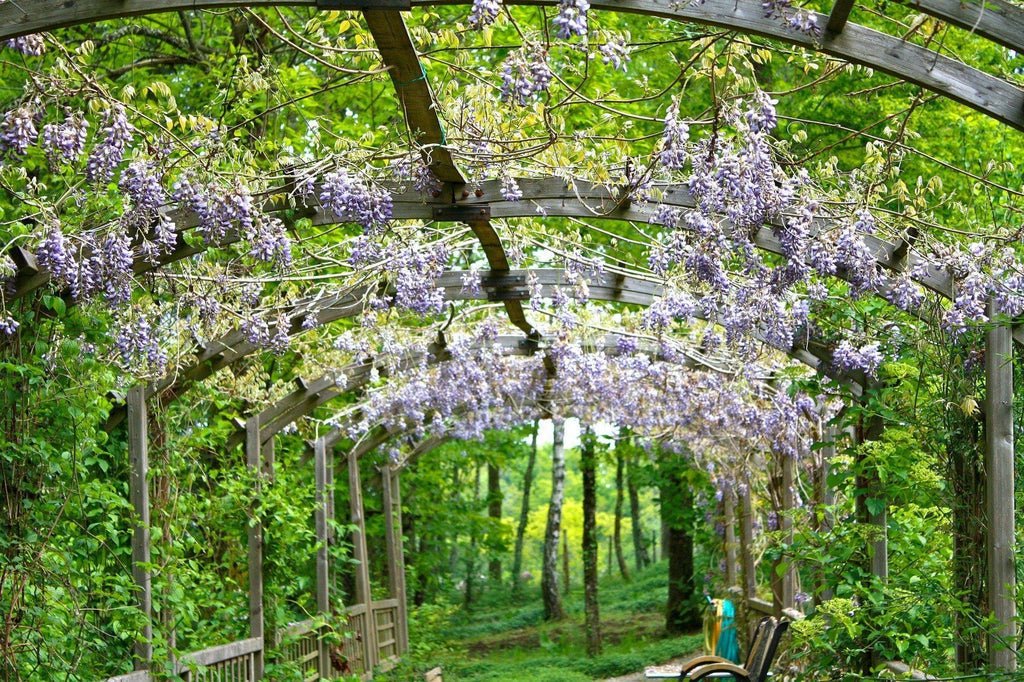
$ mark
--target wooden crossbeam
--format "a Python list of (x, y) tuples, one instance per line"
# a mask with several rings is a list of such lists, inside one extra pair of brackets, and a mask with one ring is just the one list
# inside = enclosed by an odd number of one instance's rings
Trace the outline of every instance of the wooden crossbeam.
[[(437, 104), (424, 69), (402, 16), (397, 10), (375, 10), (364, 11), (365, 19), (390, 76), (402, 107), (408, 127), (426, 163), (438, 179), (445, 183), (452, 205), (466, 183), (466, 176), (455, 162), (448, 147), (444, 129), (437, 112)], [(497, 233), (488, 218), (473, 218), (465, 220), (480, 243), (492, 271), (507, 271), (510, 267), (505, 250)], [(509, 320), (528, 335), (537, 334), (534, 328), (527, 320), (520, 301), (511, 300), (504, 303)]]
[(836, 0), (830, 13), (826, 26), (826, 32), (830, 34), (836, 35), (841, 33), (845, 27), (855, 3), (855, 0)]

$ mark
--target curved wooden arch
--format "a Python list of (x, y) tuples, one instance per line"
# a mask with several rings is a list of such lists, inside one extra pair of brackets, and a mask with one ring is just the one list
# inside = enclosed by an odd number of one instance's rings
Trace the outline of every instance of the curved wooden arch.
[[(310, 382), (298, 380), (296, 389), (259, 413), (260, 443), (266, 443), (290, 424), (310, 414), (319, 407), (349, 392), (365, 386), (375, 366), (373, 361), (347, 367), (341, 382), (337, 375), (326, 375)], [(511, 355), (532, 355), (543, 350), (534, 340), (516, 336), (500, 336), (497, 342)], [(863, 378), (833, 372), (829, 369), (830, 376), (848, 385), (855, 396), (862, 393)], [(593, 347), (595, 351), (610, 354), (619, 354), (617, 335), (606, 335), (601, 342)], [(829, 364), (805, 349), (806, 364), (822, 372)], [(432, 348), (428, 363), (435, 364), (446, 360), (443, 347), (437, 346)], [(422, 354), (408, 357), (403, 367), (415, 365), (423, 360)], [(707, 367), (688, 356), (683, 364), (688, 367)], [(658, 350), (651, 345), (640, 350), (651, 355), (658, 355)], [(238, 431), (229, 442), (233, 444), (241, 441), (243, 434)], [(828, 352), (822, 347), (818, 347), (817, 352)]]
[[(696, 204), (685, 185), (655, 187), (661, 194), (660, 202), (644, 204), (624, 201), (620, 190), (581, 180), (568, 184), (563, 178), (519, 179), (523, 200), (508, 202), (501, 197), (499, 180), (489, 180), (479, 184), (480, 196), (474, 194), (453, 204), (412, 191), (401, 192), (393, 186), (393, 218), (401, 220), (457, 220), (457, 213), (473, 208), (486, 209), (491, 218), (536, 218), (539, 214), (553, 217), (630, 221), (660, 224), (654, 209), (659, 205), (685, 210), (695, 208)], [(953, 281), (949, 273), (936, 265), (930, 264), (906, 244), (894, 244), (867, 234), (865, 240), (881, 268), (892, 272), (923, 271), (914, 281), (945, 298), (953, 299)], [(184, 233), (198, 226), (198, 219), (194, 212), (179, 210), (168, 213), (175, 221), (182, 247), (164, 257), (156, 265), (140, 257), (135, 264), (135, 273), (141, 274), (199, 253), (204, 248), (184, 245)], [(14, 300), (44, 286), (49, 280), (48, 273), (37, 266), (31, 254), (19, 249), (12, 254), (19, 272), (8, 300)], [(300, 215), (310, 218), (316, 227), (340, 223), (337, 217), (317, 204), (301, 206), (297, 209)], [(770, 226), (763, 226), (752, 238), (756, 246), (770, 253), (784, 255), (778, 239)], [(836, 226), (833, 220), (818, 218), (813, 226), (818, 233)], [(884, 282), (876, 294), (889, 299), (889, 282)], [(218, 246), (230, 245), (238, 240), (238, 235), (229, 235)], [(272, 212), (285, 209), (282, 203), (267, 207)], [(1017, 339), (1024, 344), (1024, 332)]]
[[(511, 270), (504, 273), (490, 273), (483, 278), (479, 294), (467, 291), (463, 282), (464, 271), (447, 271), (437, 281), (437, 287), (444, 289), (446, 301), (473, 300), (505, 301), (510, 300), (523, 301), (532, 298), (527, 283), (531, 273), (538, 279), (543, 297), (551, 298), (557, 290), (572, 289), (575, 285), (566, 280), (564, 270), (558, 269)], [(147, 384), (146, 398), (163, 395), (165, 404), (173, 401), (190, 386), (260, 350), (256, 345), (247, 340), (241, 329), (236, 329), (211, 342), (198, 351), (193, 363), (160, 380)], [(369, 289), (362, 288), (323, 299), (318, 299), (298, 304), (288, 317), (290, 336), (304, 332), (303, 321), (312, 314), (320, 325), (355, 316), (363, 311)], [(649, 307), (664, 294), (659, 284), (627, 276), (608, 273), (588, 278), (590, 300), (630, 304)], [(813, 370), (849, 384), (856, 394), (864, 382), (862, 377), (836, 371), (830, 364), (831, 354), (826, 344), (812, 336), (807, 336), (784, 353)], [(111, 429), (122, 421), (125, 411), (118, 406), (111, 413), (105, 428)], [(517, 338), (536, 348), (536, 340)], [(755, 331), (753, 336), (765, 344), (765, 338)], [(696, 311), (695, 316), (701, 319), (701, 311)]]
[[(642, 14), (715, 26), (768, 37), (876, 69), (913, 84), (918, 85), (970, 107), (1019, 130), (1024, 130), (1024, 92), (1007, 82), (903, 39), (850, 23), (837, 14), (830, 30), (824, 30), (830, 22), (827, 15), (812, 14), (824, 33), (820, 39), (806, 35), (773, 18), (766, 17), (760, 3), (747, 0), (705, 0), (700, 3), (673, 3), (662, 0), (595, 0), (590, 4), (594, 9)], [(16, 2), (0, 4), (0, 39), (109, 19), (161, 12), (234, 7), (303, 6), (325, 9), (394, 10), (403, 3), (378, 0), (215, 0), (41, 0), (33, 3), (29, 13)], [(1000, 0), (989, 10), (951, 0), (915, 0), (915, 8), (1017, 50), (1024, 51), (1024, 10)], [(414, 0), (413, 5), (468, 4), (469, 0)], [(514, 4), (555, 5), (557, 0), (507, 0)], [(844, 8), (848, 14), (852, 1)]]

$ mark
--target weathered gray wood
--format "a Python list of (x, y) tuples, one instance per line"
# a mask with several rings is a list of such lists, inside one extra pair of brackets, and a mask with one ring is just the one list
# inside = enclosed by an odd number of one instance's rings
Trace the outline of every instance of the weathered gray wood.
[[(365, 516), (362, 494), (361, 480), (358, 454), (353, 451), (348, 454), (349, 493), (350, 507), (350, 519), (355, 528), (353, 535), (353, 557), (356, 562), (355, 598), (357, 603), (366, 605), (367, 625), (363, 634), (363, 642), (365, 654), (364, 660), (369, 670), (377, 663), (377, 648), (375, 628), (372, 611), (372, 597), (369, 572), (368, 554), (365, 530)], [(329, 443), (325, 437), (324, 442)]]
[(1002, 0), (984, 0), (980, 2), (976, 0), (907, 0), (908, 5), (918, 10), (993, 41), (1013, 50), (1024, 53), (1024, 9)]
[(258, 656), (263, 653), (263, 640), (259, 638), (249, 638), (187, 654), (182, 656), (177, 667), (178, 672), (188, 669), (189, 665), (210, 666), (251, 655)]
[[(323, 438), (317, 438), (314, 447), (314, 474), (316, 493), (315, 529), (317, 542), (316, 571), (316, 599), (318, 612), (325, 617), (330, 617), (329, 570), (329, 549), (328, 526), (329, 511), (328, 500), (334, 494), (328, 487), (328, 477), (327, 448)], [(322, 677), (329, 679), (332, 675), (328, 644), (321, 633), (318, 642), (318, 669)]]
[(397, 612), (396, 635), (398, 654), (404, 654), (409, 650), (408, 629), (408, 610), (403, 541), (400, 482), (400, 472), (392, 469), (390, 465), (385, 465), (382, 470), (382, 487), (384, 495), (384, 509), (387, 516), (385, 524), (388, 556), (388, 571), (390, 592), (396, 603)]
[(856, 0), (835, 0), (833, 7), (829, 15), (825, 30), (831, 34), (837, 34), (842, 32), (846, 24)]
[[(736, 2), (732, 0), (707, 0), (701, 3), (672, 4), (651, 0), (596, 0), (590, 4), (594, 9), (646, 14), (710, 25), (766, 36), (838, 57), (885, 72), (963, 103), (1009, 125), (1024, 130), (1024, 96), (1010, 84), (912, 43), (850, 23), (839, 35), (825, 35), (821, 42), (766, 15), (759, 3)], [(36, 0), (30, 13), (23, 10), (20, 3), (0, 3), (0, 39), (110, 18), (158, 12), (237, 6), (295, 5), (316, 6), (316, 0), (241, 1), (217, 0), (80, 0), (70, 5), (63, 0)], [(1013, 22), (997, 35), (1007, 34), (1012, 45), (1018, 43), (1012, 32), (1021, 11), (1008, 3), (999, 3), (999, 13)], [(915, 6), (926, 12), (944, 13), (945, 19), (957, 14), (941, 3), (923, 2)], [(419, 0), (413, 5), (464, 4), (470, 0)], [(556, 5), (555, 0), (523, 0), (512, 4)], [(999, 22), (995, 16), (979, 34), (992, 34), (988, 27)], [(826, 26), (827, 18), (823, 15), (815, 15), (818, 26)], [(422, 74), (415, 71), (402, 82), (403, 86)], [(968, 23), (969, 15), (963, 14), (961, 25)]]
[(737, 549), (735, 504), (737, 499), (734, 488), (731, 484), (723, 493), (723, 509), (725, 533), (724, 542), (726, 585), (730, 588), (737, 585)]
[[(737, 496), (739, 503), (740, 543), (741, 595), (741, 622), (743, 626), (742, 631), (750, 635), (754, 623), (751, 612), (756, 608), (753, 601), (756, 597), (756, 570), (754, 554), (753, 529), (753, 514), (749, 479), (745, 478), (737, 487)], [(773, 607), (768, 604), (769, 616)]]
[(259, 435), (259, 417), (252, 417), (247, 420), (245, 449), (247, 466), (256, 479), (251, 512), (254, 516), (250, 521), (248, 529), (249, 622), (251, 638), (258, 640), (261, 646), (260, 651), (255, 655), (253, 664), (255, 679), (259, 680), (263, 678), (264, 660), (262, 646), (264, 639), (263, 588), (263, 540), (262, 525), (258, 520), (255, 507), (259, 499), (261, 486), (259, 482), (262, 476), (262, 451)]
[[(822, 439), (823, 444), (816, 454), (817, 461), (815, 468), (814, 492), (815, 500), (815, 529), (820, 536), (827, 534), (832, 528), (832, 520), (829, 509), (834, 503), (834, 492), (828, 483), (830, 464), (836, 453), (836, 429), (830, 425), (823, 429)], [(817, 583), (814, 596), (816, 605), (822, 603), (832, 598), (832, 593), (827, 587), (827, 578), (824, 568), (817, 568), (815, 578)]]
[(1015, 559), (1014, 555), (1015, 515), (1013, 405), (1013, 350), (1008, 327), (996, 319), (999, 313), (994, 302), (990, 300), (987, 313), (993, 323), (986, 334), (985, 364), (986, 380), (985, 415), (985, 473), (988, 526), (987, 540), (989, 609), (1000, 626), (989, 638), (989, 665), (996, 670), (1015, 671), (1017, 666), (1016, 650), (1017, 638), (1015, 594)]
[(132, 537), (132, 570), (137, 592), (138, 606), (144, 617), (143, 631), (139, 640), (135, 643), (135, 669), (148, 669), (152, 661), (152, 589), (150, 565), (150, 513), (148, 479), (148, 416), (145, 385), (139, 384), (132, 387), (127, 394), (128, 441), (130, 468), (129, 486), (131, 501), (137, 520)]
[(134, 672), (109, 678), (106, 679), (105, 682), (151, 682), (152, 679), (149, 670), (140, 670)]
[[(782, 455), (779, 467), (781, 475), (773, 480), (777, 488), (775, 492), (779, 503), (778, 512), (778, 522), (784, 548), (781, 557), (773, 564), (772, 584), (774, 615), (780, 618), (784, 609), (792, 608), (795, 604), (794, 598), (795, 570), (789, 549), (793, 541), (793, 530), (792, 517), (794, 506), (794, 462), (792, 457)], [(783, 563), (788, 564), (784, 572), (779, 573)]]

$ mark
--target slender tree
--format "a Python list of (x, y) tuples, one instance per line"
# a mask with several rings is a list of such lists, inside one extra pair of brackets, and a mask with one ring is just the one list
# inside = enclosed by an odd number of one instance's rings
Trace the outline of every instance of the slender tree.
[(624, 493), (623, 487), (624, 479), (624, 458), (621, 450), (617, 445), (615, 449), (616, 471), (616, 497), (614, 513), (613, 542), (614, 551), (620, 573), (624, 580), (629, 581), (630, 576), (623, 550), (621, 533)]
[[(638, 571), (651, 564), (651, 559), (640, 515), (639, 493), (636, 478), (636, 467), (635, 454), (630, 446), (625, 456), (627, 489), (629, 498), (630, 512), (635, 559), (635, 564)], [(624, 442), (620, 438), (620, 443)]]
[(564, 615), (557, 579), (558, 548), (561, 530), (562, 507), (564, 498), (565, 467), (564, 444), (564, 422), (557, 418), (553, 423), (552, 468), (552, 488), (545, 532), (541, 586), (545, 620), (562, 619)]
[(580, 465), (583, 487), (583, 521), (582, 544), (586, 648), (589, 656), (598, 656), (601, 650), (601, 635), (598, 593), (598, 545), (596, 521), (596, 442), (588, 427), (582, 439)]
[(521, 588), (522, 559), (525, 539), (525, 535), (530, 509), (530, 498), (537, 452), (538, 420), (534, 420), (531, 438), (531, 447), (523, 480), (522, 493), (522, 501), (516, 534), (512, 571), (513, 595), (519, 595)]
[[(473, 522), (471, 526), (470, 535), (470, 545), (465, 564), (466, 566), (464, 604), (467, 609), (471, 606), (475, 598), (475, 582), (478, 536), (478, 523)], [(477, 513), (479, 500), (480, 474), (481, 464), (477, 463), (474, 468), (473, 496), (474, 504), (474, 514)]]
[[(490, 521), (490, 534), (499, 533), (502, 513), (502, 495), (499, 465), (490, 461), (487, 466), (488, 478), (487, 498), (488, 508), (488, 517)], [(500, 585), (502, 577), (502, 568), (500, 556), (492, 545), (490, 559), (488, 565), (488, 575), (491, 585)]]

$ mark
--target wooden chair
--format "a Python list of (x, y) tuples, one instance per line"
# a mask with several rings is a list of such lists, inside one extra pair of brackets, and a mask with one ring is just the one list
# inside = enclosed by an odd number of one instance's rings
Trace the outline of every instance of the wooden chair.
[(745, 664), (741, 666), (716, 656), (700, 656), (685, 663), (678, 679), (696, 682), (707, 677), (724, 677), (728, 675), (742, 682), (765, 682), (782, 636), (788, 627), (789, 621), (776, 619), (772, 617), (765, 617), (757, 624)]

